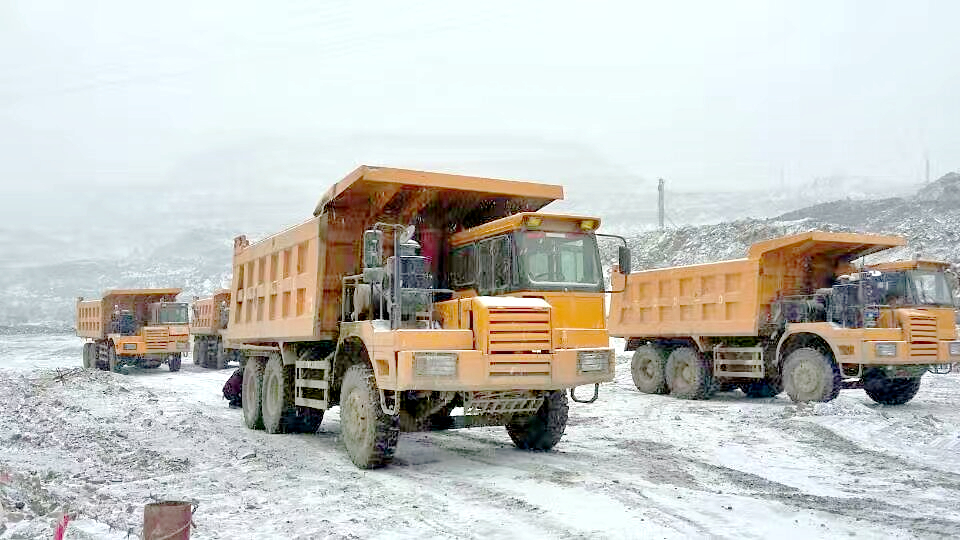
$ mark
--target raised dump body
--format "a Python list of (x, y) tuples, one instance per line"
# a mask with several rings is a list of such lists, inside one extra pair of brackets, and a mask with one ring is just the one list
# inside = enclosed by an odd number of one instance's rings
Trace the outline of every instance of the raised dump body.
[[(548, 449), (558, 442), (567, 421), (566, 389), (595, 384), (613, 379), (613, 354), (604, 325), (603, 284), (595, 233), (599, 219), (534, 213), (563, 194), (561, 186), (362, 166), (329, 189), (308, 221), (252, 244), (243, 237), (236, 238), (228, 344), (247, 354), (242, 396), (245, 423), (273, 432), (315, 430), (327, 408), (340, 404), (345, 446), (358, 467), (380, 467), (391, 460), (399, 431), (505, 424), (513, 441), (522, 448)], [(451, 410), (462, 406), (465, 415), (451, 418)]]
[(230, 289), (220, 289), (213, 296), (201, 299), (196, 297), (192, 305), (192, 315), (190, 327), (190, 332), (193, 338), (193, 358), (194, 364), (213, 369), (223, 369), (232, 361), (239, 361), (239, 354), (234, 350), (225, 349), (222, 335), (227, 328), (229, 319), (229, 309), (231, 294)]
[(608, 324), (611, 335), (627, 338), (627, 350), (634, 350), (633, 375), (639, 390), (655, 393), (671, 392), (684, 397), (707, 397), (715, 387), (739, 387), (752, 396), (776, 395), (784, 386), (794, 400), (830, 400), (843, 387), (864, 386), (871, 398), (883, 403), (904, 403), (914, 396), (924, 371), (944, 371), (951, 363), (960, 361), (960, 344), (956, 343), (955, 310), (942, 263), (907, 261), (857, 268), (852, 263), (867, 255), (906, 243), (901, 237), (840, 233), (810, 232), (754, 243), (745, 259), (636, 272), (627, 276), (614, 272), (613, 287), (623, 291), (612, 296)]
[(188, 324), (186, 304), (175, 301), (181, 289), (169, 288), (165, 289), (119, 289), (106, 291), (100, 300), (85, 300), (81, 297), (77, 301), (77, 335), (88, 340), (83, 347), (83, 366), (89, 368), (94, 367), (116, 371), (126, 364), (150, 368), (157, 367), (162, 363), (167, 363), (171, 371), (179, 371), (181, 356), (188, 348)]

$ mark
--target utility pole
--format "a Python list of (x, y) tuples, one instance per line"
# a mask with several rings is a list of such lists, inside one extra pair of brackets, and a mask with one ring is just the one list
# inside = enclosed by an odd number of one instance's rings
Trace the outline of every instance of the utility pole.
[(928, 184), (930, 183), (930, 166), (929, 155), (925, 153), (925, 183)]
[(664, 180), (661, 178), (658, 183), (658, 216), (659, 230), (662, 231), (664, 230), (665, 207), (664, 202)]

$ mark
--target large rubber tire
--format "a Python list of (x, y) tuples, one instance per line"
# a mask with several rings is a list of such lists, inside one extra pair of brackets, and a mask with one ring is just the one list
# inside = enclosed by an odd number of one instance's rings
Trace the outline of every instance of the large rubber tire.
[(173, 353), (168, 359), (168, 367), (170, 372), (176, 372), (180, 370), (181, 366), (182, 358), (180, 353)]
[(262, 413), (264, 428), (268, 433), (292, 433), (298, 431), (297, 410), (294, 401), (294, 366), (284, 366), (280, 355), (273, 353), (266, 364), (263, 376), (262, 403)]
[(783, 391), (783, 386), (782, 381), (778, 378), (766, 378), (764, 379), (740, 384), (740, 389), (745, 393), (747, 397), (754, 398), (769, 398), (777, 396)]
[(678, 347), (671, 352), (666, 363), (665, 373), (671, 396), (683, 399), (708, 399), (714, 392), (710, 363), (693, 347)]
[(803, 347), (790, 352), (783, 364), (782, 374), (784, 389), (794, 402), (829, 402), (837, 397), (841, 388), (841, 373), (835, 361), (818, 349), (807, 347)]
[(247, 360), (244, 370), (241, 396), (244, 424), (251, 429), (264, 429), (262, 413), (262, 392), (264, 368), (264, 361), (257, 357), (252, 357)]
[(666, 378), (666, 351), (654, 345), (648, 344), (637, 348), (634, 352), (631, 363), (631, 370), (633, 381), (639, 391), (650, 394), (665, 394), (669, 391)]
[(97, 369), (102, 370), (109, 370), (107, 348), (107, 342), (96, 342), (96, 346), (94, 364)]
[(875, 402), (886, 405), (901, 405), (910, 401), (917, 393), (921, 384), (921, 376), (908, 378), (890, 378), (881, 370), (874, 369), (864, 374), (863, 383), (866, 394)]
[(214, 347), (214, 358), (212, 362), (217, 370), (224, 370), (228, 363), (228, 352), (224, 348), (222, 339), (218, 338)]
[(543, 451), (552, 449), (560, 440), (564, 432), (568, 418), (568, 405), (565, 391), (553, 391), (547, 394), (541, 407), (535, 414), (521, 417), (512, 421), (506, 425), (506, 429), (515, 446), (521, 449)]
[(340, 398), (341, 433), (349, 456), (356, 466), (363, 469), (377, 468), (389, 464), (393, 459), (399, 436), (399, 416), (385, 414), (382, 409), (373, 371), (369, 367), (362, 365), (352, 365), (345, 373), (342, 384)]
[(107, 343), (107, 362), (109, 371), (117, 373), (121, 373), (120, 364), (119, 360), (116, 354), (115, 347), (113, 343)]
[(205, 345), (203, 340), (199, 337), (195, 337), (194, 342), (192, 354), (193, 358), (193, 365), (203, 366), (203, 361)]
[(96, 356), (96, 349), (95, 351), (96, 344), (91, 342), (92, 343), (84, 343), (82, 350), (82, 356), (83, 368), (90, 369), (96, 362), (95, 358)]

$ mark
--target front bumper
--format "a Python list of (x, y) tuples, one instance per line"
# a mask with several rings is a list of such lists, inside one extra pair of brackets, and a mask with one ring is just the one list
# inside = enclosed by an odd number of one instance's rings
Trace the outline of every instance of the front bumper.
[[(614, 379), (615, 354), (613, 349), (608, 347), (592, 347), (588, 349), (561, 349), (545, 354), (485, 354), (476, 350), (455, 350), (435, 351), (439, 353), (457, 353), (455, 374), (444, 376), (425, 375), (417, 371), (416, 354), (425, 351), (398, 351), (395, 366), (389, 366), (387, 362), (376, 362), (378, 384), (385, 390), (473, 391), (490, 390), (557, 390), (610, 381)], [(577, 355), (582, 352), (589, 353), (591, 362), (596, 359), (595, 353), (605, 354), (607, 359), (605, 366), (595, 371), (581, 371)]]
[[(887, 366), (908, 365), (936, 365), (960, 363), (960, 355), (951, 355), (951, 343), (958, 343), (949, 341), (941, 341), (937, 343), (919, 344), (902, 341), (866, 341), (861, 344), (859, 363), (866, 365), (883, 365)], [(842, 354), (840, 358), (843, 363), (851, 363)], [(892, 355), (878, 353), (878, 349), (886, 352), (893, 351)], [(953, 345), (954, 351), (958, 351), (958, 345)]]

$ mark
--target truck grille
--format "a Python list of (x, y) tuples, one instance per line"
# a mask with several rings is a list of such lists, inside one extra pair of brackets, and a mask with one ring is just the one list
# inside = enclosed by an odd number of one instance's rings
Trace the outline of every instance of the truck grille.
[(907, 338), (909, 342), (910, 357), (925, 360), (931, 359), (936, 360), (938, 356), (938, 343), (937, 320), (935, 317), (927, 315), (911, 314), (907, 322)]
[(145, 349), (149, 351), (154, 350), (167, 350), (169, 341), (170, 341), (168, 332), (166, 328), (152, 329), (145, 328), (144, 331)]
[(551, 356), (552, 346), (549, 308), (498, 307), (489, 309), (489, 321), (488, 350), (490, 359), (489, 374), (493, 377), (539, 376), (551, 376)]

